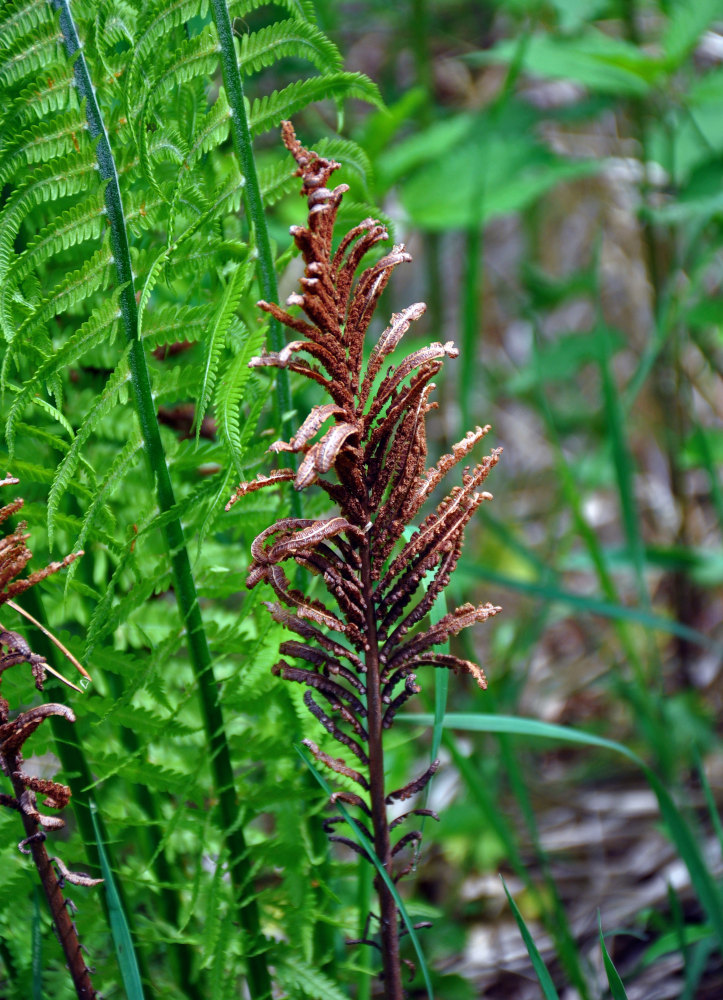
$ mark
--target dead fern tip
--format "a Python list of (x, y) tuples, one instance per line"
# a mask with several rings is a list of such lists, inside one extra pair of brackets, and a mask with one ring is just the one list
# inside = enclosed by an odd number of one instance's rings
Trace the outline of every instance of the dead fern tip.
[[(335, 513), (323, 519), (284, 518), (266, 528), (252, 543), (247, 586), (268, 583), (281, 603), (267, 605), (273, 617), (303, 639), (284, 642), (274, 674), (307, 687), (304, 703), (330, 739), (342, 746), (342, 756), (331, 756), (312, 740), (303, 741), (316, 763), (332, 771), (345, 788), (331, 797), (361, 811), (379, 863), (395, 881), (411, 868), (397, 857), (422, 838), (416, 830), (392, 842), (391, 831), (407, 817), (429, 811), (414, 809), (390, 824), (386, 804), (420, 795), (439, 765), (436, 760), (423, 775), (390, 793), (385, 790), (383, 734), (403, 706), (421, 689), (416, 679), (425, 666), (469, 674), (481, 689), (487, 685), (483, 671), (474, 663), (433, 649), (472, 624), (485, 621), (502, 610), (492, 603), (461, 605), (424, 629), (423, 624), (448, 583), (460, 557), (465, 527), (479, 506), (493, 497), (482, 487), (502, 452), (498, 449), (462, 471), (461, 480), (405, 541), (404, 535), (436, 488), (490, 431), (489, 425), (474, 428), (432, 467), (427, 467), (426, 414), (438, 405), (429, 398), (445, 358), (456, 358), (459, 352), (451, 340), (415, 350), (396, 365), (388, 361), (412, 323), (424, 313), (424, 303), (416, 303), (394, 314), (363, 365), (364, 340), (380, 297), (396, 266), (412, 259), (401, 244), (360, 270), (365, 258), (389, 237), (383, 224), (366, 218), (334, 244), (334, 226), (346, 185), (329, 188), (327, 182), (340, 165), (302, 147), (289, 121), (282, 124), (283, 142), (296, 161), (308, 207), (307, 225), (290, 228), (305, 265), (300, 291), (290, 296), (285, 307), (262, 300), (258, 306), (292, 330), (294, 337), (282, 350), (251, 359), (251, 366), (287, 369), (321, 385), (329, 400), (314, 406), (289, 441), (275, 440), (269, 451), (300, 456), (297, 470), (286, 468), (239, 485), (228, 507), (250, 492), (291, 480), (299, 491), (316, 483), (327, 495)], [(375, 885), (380, 899), (379, 942), (363, 937), (381, 951), (385, 998), (395, 1000), (403, 996), (399, 942), (402, 933), (394, 897), (379, 875)], [(330, 599), (328, 603), (292, 587), (282, 565), (289, 560), (320, 578)], [(355, 841), (333, 834), (330, 839), (358, 851)], [(326, 832), (333, 833), (339, 818), (325, 821)]]

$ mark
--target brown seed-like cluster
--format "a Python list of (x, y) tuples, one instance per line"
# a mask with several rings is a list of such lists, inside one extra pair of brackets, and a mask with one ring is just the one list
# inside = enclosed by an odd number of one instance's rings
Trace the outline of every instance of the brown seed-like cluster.
[[(401, 244), (356, 275), (365, 256), (388, 237), (384, 226), (370, 217), (351, 229), (334, 249), (334, 224), (346, 186), (326, 187), (337, 164), (301, 147), (289, 122), (283, 124), (283, 140), (297, 163), (309, 209), (308, 224), (290, 229), (306, 265), (300, 293), (289, 296), (288, 307), (300, 307), (306, 318), (265, 301), (258, 305), (300, 336), (282, 350), (252, 359), (251, 365), (285, 368), (320, 384), (332, 401), (314, 407), (290, 441), (274, 441), (271, 452), (300, 454), (298, 469), (286, 468), (239, 485), (228, 506), (248, 493), (289, 480), (299, 491), (316, 482), (340, 512), (327, 519), (284, 518), (263, 531), (253, 542), (248, 587), (267, 581), (281, 602), (268, 605), (273, 617), (303, 639), (282, 643), (282, 655), (305, 664), (303, 668), (281, 659), (273, 672), (307, 686), (305, 704), (325, 729), (356, 758), (362, 771), (324, 752), (311, 740), (304, 742), (317, 761), (360, 787), (362, 794), (339, 792), (337, 798), (360, 809), (373, 828), (356, 822), (374, 844), (378, 858), (394, 878), (392, 859), (421, 835), (415, 830), (391, 846), (389, 833), (402, 819), (387, 824), (385, 802), (409, 798), (423, 789), (435, 768), (390, 794), (384, 788), (382, 732), (393, 724), (395, 713), (419, 690), (415, 674), (424, 665), (469, 673), (482, 688), (487, 683), (480, 668), (467, 660), (432, 650), (465, 627), (497, 614), (499, 606), (464, 604), (424, 630), (419, 627), (448, 583), (460, 556), (464, 530), (477, 507), (492, 496), (481, 488), (501, 449), (462, 471), (461, 481), (405, 542), (403, 535), (439, 483), (490, 430), (479, 426), (428, 469), (425, 415), (437, 405), (429, 399), (444, 358), (459, 354), (452, 343), (434, 343), (383, 369), (412, 322), (424, 314), (424, 303), (416, 303), (394, 315), (363, 365), (363, 343), (377, 303), (396, 265), (412, 259)], [(380, 883), (380, 933), (387, 997), (402, 996), (392, 984), (398, 944), (386, 940), (398, 933), (396, 911)], [(328, 605), (294, 588), (281, 565), (289, 559), (322, 578), (331, 601)], [(355, 849), (354, 842), (334, 836)], [(330, 831), (337, 819), (326, 821)]]

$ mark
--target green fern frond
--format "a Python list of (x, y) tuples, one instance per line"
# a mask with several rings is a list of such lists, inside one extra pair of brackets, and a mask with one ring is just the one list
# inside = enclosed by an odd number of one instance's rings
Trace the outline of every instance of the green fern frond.
[[(92, 501), (85, 513), (79, 534), (74, 546), (76, 550), (81, 549), (111, 496), (119, 489), (122, 482), (135, 465), (144, 446), (140, 430), (137, 430), (129, 439), (118, 454), (94, 492)], [(78, 561), (68, 567), (65, 583), (66, 594), (76, 572), (70, 572), (74, 565), (78, 567)], [(50, 499), (49, 497), (48, 513), (49, 519), (48, 525), (49, 543), (51, 541)]]
[(290, 1000), (347, 1000), (346, 996), (334, 982), (298, 956), (292, 955), (285, 949), (284, 957), (276, 965), (276, 972), (278, 980), (283, 989), (289, 992)]
[(282, 120), (292, 117), (295, 113), (313, 102), (328, 98), (341, 99), (355, 98), (366, 101), (379, 108), (383, 108), (383, 101), (376, 85), (361, 73), (341, 72), (295, 82), (282, 89), (264, 97), (253, 101), (251, 107), (250, 124), (253, 135), (257, 135), (277, 126)]
[(337, 138), (326, 138), (315, 143), (315, 149), (324, 157), (338, 161), (346, 168), (354, 170), (358, 175), (366, 192), (373, 185), (374, 177), (374, 171), (370, 160), (364, 149), (357, 143), (352, 140)]
[(162, 56), (152, 64), (149, 86), (145, 93), (142, 112), (138, 117), (136, 129), (139, 135), (146, 130), (148, 118), (157, 102), (172, 89), (199, 77), (207, 77), (213, 74), (218, 64), (218, 43), (213, 30), (213, 26), (209, 25), (198, 35), (186, 40), (172, 50), (167, 59)]
[[(13, 460), (13, 474), (22, 481), (45, 486), (51, 486), (53, 475), (52, 470), (16, 457)], [(84, 505), (92, 501), (94, 494), (86, 487), (76, 482), (71, 481), (68, 485), (68, 492), (73, 494)]]
[[(247, 344), (246, 349), (239, 352), (232, 360), (218, 383), (214, 404), (214, 410), (219, 432), (228, 448), (239, 476), (243, 479), (243, 465), (244, 443), (242, 439), (240, 421), (240, 405), (246, 384), (250, 379), (253, 390), (252, 397), (258, 400), (263, 399), (263, 391), (259, 381), (251, 377), (248, 362), (257, 349), (249, 350)], [(249, 337), (249, 343), (253, 342), (259, 345), (263, 342), (263, 333), (259, 332)]]
[(254, 277), (255, 257), (249, 254), (249, 260), (236, 268), (230, 276), (212, 323), (205, 337), (206, 342), (201, 376), (196, 397), (196, 441), (198, 445), (202, 421), (212, 396), (218, 372), (222, 352), (230, 325), (239, 306), (241, 297), (247, 290)]
[(96, 429), (98, 424), (116, 405), (123, 389), (130, 384), (130, 375), (126, 354), (106, 382), (101, 392), (96, 396), (92, 407), (85, 415), (81, 426), (73, 438), (70, 449), (58, 467), (53, 478), (48, 498), (47, 513), (49, 539), (52, 541), (55, 515), (62, 497), (66, 491), (70, 490), (86, 443)]
[(49, 381), (55, 377), (86, 352), (103, 343), (111, 342), (120, 313), (116, 294), (104, 301), (65, 343), (34, 371), (33, 375), (21, 388), (10, 410), (6, 424), (6, 436), (11, 454), (13, 453), (15, 437), (15, 423), (31, 399), (35, 402), (40, 398), (35, 395)]
[(158, 195), (154, 196), (149, 192), (131, 192), (126, 201), (125, 221), (129, 230), (134, 236), (138, 236), (159, 224), (164, 203), (164, 199)]
[(188, 150), (179, 169), (172, 195), (170, 217), (173, 223), (175, 219), (176, 204), (186, 183), (192, 172), (192, 168), (199, 157), (225, 141), (229, 134), (231, 113), (225, 94), (221, 89), (217, 100), (213, 106), (201, 119), (198, 127), (189, 141)]
[(213, 236), (206, 238), (190, 240), (175, 252), (166, 276), (169, 280), (188, 276), (208, 273), (217, 265), (219, 260), (226, 261), (241, 261), (245, 259), (248, 252), (248, 244), (238, 241), (226, 240)]
[(26, 126), (35, 121), (42, 120), (50, 114), (78, 108), (78, 104), (72, 70), (64, 63), (50, 63), (45, 66), (43, 76), (27, 86), (12, 100), (4, 108), (0, 108), (0, 121), (5, 136), (15, 136)]
[[(93, 542), (102, 545), (117, 558), (121, 557), (124, 550), (117, 537), (113, 534), (96, 524), (93, 531)], [(55, 516), (55, 522), (56, 528), (73, 537), (77, 537), (82, 524), (82, 518), (58, 511)], [(28, 519), (32, 519), (36, 523), (40, 523), (45, 519), (46, 507), (44, 503), (26, 503), (24, 509), (28, 515)], [(96, 604), (98, 600), (98, 596), (95, 592), (92, 598)], [(74, 589), (77, 589), (79, 585), (77, 580), (74, 584)]]
[(14, 44), (17, 39), (32, 32), (42, 25), (52, 21), (52, 13), (46, 0), (17, 0), (7, 4), (0, 15), (0, 50), (8, 48)]
[[(49, 431), (44, 427), (39, 426), (37, 422), (30, 424), (19, 421), (16, 424), (16, 430), (36, 440), (65, 455), (71, 447), (71, 442)], [(81, 463), (88, 474), (91, 489), (95, 481), (95, 473), (87, 459), (83, 455)]]
[[(282, 7), (299, 20), (313, 22), (316, 18), (316, 12), (313, 0), (271, 0), (274, 6)], [(263, 6), (269, 6), (269, 0), (230, 0), (227, 4), (231, 17), (243, 17)]]
[(286, 56), (305, 59), (322, 72), (331, 73), (342, 71), (343, 62), (340, 52), (331, 40), (311, 23), (293, 18), (289, 18), (240, 37), (239, 69), (244, 76), (260, 71)]
[(129, 544), (124, 555), (121, 559), (92, 615), (86, 634), (84, 654), (88, 658), (97, 645), (114, 632), (124, 622), (128, 620), (132, 612), (143, 606), (156, 591), (168, 573), (159, 574), (137, 580), (130, 591), (114, 602), (114, 598), (122, 575), (127, 569), (134, 556)]
[(123, 42), (127, 42), (133, 45), (137, 13), (130, 4), (120, 0), (101, 0), (96, 11), (94, 22), (94, 32), (95, 46), (107, 75), (113, 74), (113, 69), (108, 60), (108, 56)]
[(133, 102), (137, 76), (141, 75), (144, 61), (149, 54), (167, 45), (167, 37), (170, 32), (196, 16), (204, 16), (207, 8), (207, 0), (170, 0), (170, 2), (162, 2), (149, 5), (143, 18), (138, 26), (135, 45), (126, 73), (126, 81), (124, 91), (124, 98), (127, 115)]
[(12, 142), (10, 130), (6, 132), (7, 139), (0, 154), (0, 187), (18, 171), (27, 165), (39, 162), (46, 162), (50, 159), (70, 153), (72, 149), (79, 149), (78, 135), (87, 128), (85, 118), (80, 108), (54, 118), (51, 122), (44, 121), (18, 134), (14, 132)]
[(10, 325), (8, 304), (14, 289), (30, 272), (39, 267), (60, 251), (90, 240), (97, 241), (104, 230), (105, 208), (102, 191), (98, 191), (89, 198), (58, 216), (32, 241), (25, 252), (15, 259), (8, 269), (0, 296), (0, 325), (7, 340), (12, 340), (13, 332)]
[(192, 341), (201, 338), (202, 331), (207, 328), (212, 318), (212, 309), (208, 306), (189, 306), (172, 304), (160, 306), (147, 313), (142, 336), (144, 344), (149, 351), (182, 340)]
[[(244, 181), (234, 172), (217, 189), (211, 202), (200, 215), (171, 243), (161, 251), (153, 262), (139, 299), (138, 322), (139, 333), (142, 328), (142, 316), (150, 294), (161, 270), (181, 246), (193, 237), (198, 230), (222, 213), (237, 211), (240, 204)], [(171, 205), (171, 219), (173, 222), (175, 206)], [(169, 241), (172, 235), (172, 225), (169, 224)]]
[(258, 171), (259, 186), (266, 206), (272, 205), (298, 188), (298, 180), (292, 166), (285, 160), (262, 167)]
[(49, 64), (58, 60), (61, 54), (62, 36), (58, 27), (54, 20), (42, 21), (27, 33), (20, 36), (11, 44), (2, 46), (0, 58), (0, 88), (8, 88), (12, 85), (16, 85), (25, 78), (39, 71)]
[(37, 397), (33, 402), (48, 415), (66, 431), (72, 439), (74, 433), (70, 423), (58, 406), (55, 406), (41, 397)]
[(77, 270), (69, 274), (53, 288), (49, 294), (36, 305), (34, 312), (21, 323), (17, 331), (17, 338), (25, 340), (55, 317), (74, 308), (96, 291), (104, 289), (109, 279), (112, 260), (112, 251), (109, 245), (103, 245)]
[(47, 202), (87, 191), (89, 178), (98, 172), (93, 148), (82, 147), (80, 152), (44, 165), (34, 170), (28, 182), (10, 197), (0, 213), (0, 279), (6, 274), (13, 254), (13, 243), (25, 217), (36, 207)]
[(188, 154), (187, 143), (176, 128), (160, 126), (151, 134), (146, 128), (140, 133), (139, 157), (142, 170), (163, 202), (168, 202), (168, 198), (161, 188), (154, 169), (154, 163), (169, 162), (177, 166), (183, 163)]

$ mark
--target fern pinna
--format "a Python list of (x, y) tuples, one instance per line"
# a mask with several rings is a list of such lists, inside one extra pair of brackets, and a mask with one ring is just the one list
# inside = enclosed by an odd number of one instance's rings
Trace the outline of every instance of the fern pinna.
[[(463, 628), (493, 616), (501, 609), (489, 603), (458, 607), (425, 630), (417, 630), (450, 580), (461, 551), (465, 527), (480, 503), (492, 497), (481, 488), (502, 449), (497, 449), (463, 474), (461, 480), (405, 543), (403, 533), (449, 470), (468, 455), (490, 428), (477, 427), (428, 470), (425, 415), (437, 405), (429, 400), (443, 358), (458, 356), (452, 343), (436, 343), (412, 353), (378, 379), (386, 360), (425, 307), (419, 302), (394, 315), (363, 366), (364, 338), (380, 296), (397, 265), (412, 258), (400, 245), (354, 278), (366, 254), (387, 237), (386, 229), (370, 217), (351, 229), (334, 249), (334, 224), (346, 184), (330, 190), (326, 184), (338, 164), (301, 147), (289, 122), (283, 123), (283, 139), (297, 163), (309, 209), (308, 227), (296, 226), (290, 230), (306, 264), (300, 294), (292, 294), (286, 304), (301, 307), (308, 320), (263, 300), (259, 306), (300, 336), (281, 350), (252, 359), (251, 366), (285, 368), (319, 383), (333, 400), (314, 407), (290, 442), (275, 441), (270, 450), (304, 455), (297, 469), (286, 468), (241, 484), (227, 506), (249, 493), (288, 480), (298, 491), (318, 482), (340, 513), (327, 519), (283, 518), (264, 530), (253, 542), (248, 587), (267, 581), (281, 602), (268, 604), (272, 617), (302, 638), (283, 642), (281, 652), (304, 667), (282, 660), (273, 669), (280, 677), (306, 685), (305, 705), (347, 753), (333, 758), (308, 739), (303, 742), (316, 760), (360, 789), (335, 792), (331, 799), (359, 809), (358, 827), (373, 844), (378, 860), (395, 882), (410, 869), (396, 866), (397, 855), (421, 838), (419, 831), (406, 832), (393, 844), (392, 830), (415, 815), (433, 815), (416, 807), (389, 822), (387, 805), (412, 798), (426, 787), (439, 762), (402, 788), (386, 789), (382, 737), (401, 707), (420, 690), (415, 673), (424, 665), (468, 673), (484, 688), (485, 676), (476, 664), (433, 649)], [(379, 940), (365, 939), (381, 950), (385, 996), (390, 1000), (402, 998), (398, 907), (386, 882), (378, 875)], [(335, 608), (294, 589), (281, 564), (289, 560), (322, 577)], [(353, 841), (333, 834), (338, 818), (325, 821), (332, 838), (364, 854)]]

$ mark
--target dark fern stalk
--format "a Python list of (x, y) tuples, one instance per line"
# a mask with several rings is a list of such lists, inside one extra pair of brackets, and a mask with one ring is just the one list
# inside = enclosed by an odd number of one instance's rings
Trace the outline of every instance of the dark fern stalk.
[[(378, 379), (387, 358), (425, 306), (419, 302), (394, 315), (363, 366), (363, 340), (381, 294), (397, 264), (412, 259), (401, 245), (354, 277), (365, 255), (388, 236), (382, 224), (368, 218), (345, 235), (335, 251), (332, 242), (335, 219), (346, 185), (330, 190), (326, 185), (337, 164), (301, 147), (289, 122), (283, 125), (284, 142), (296, 160), (309, 206), (308, 227), (295, 226), (290, 230), (306, 264), (301, 293), (290, 296), (288, 305), (302, 307), (308, 320), (263, 300), (259, 306), (299, 335), (282, 350), (253, 359), (252, 365), (285, 368), (321, 384), (333, 401), (314, 407), (290, 442), (276, 441), (270, 450), (303, 454), (298, 471), (288, 468), (240, 485), (229, 503), (266, 486), (290, 480), (298, 490), (317, 482), (340, 511), (328, 519), (285, 518), (267, 528), (254, 540), (247, 586), (268, 581), (282, 603), (268, 603), (272, 616), (302, 638), (282, 643), (282, 654), (305, 663), (304, 668), (282, 659), (274, 668), (276, 675), (308, 686), (304, 702), (323, 727), (344, 749), (344, 757), (332, 757), (310, 740), (303, 740), (315, 759), (360, 791), (341, 790), (331, 797), (359, 810), (358, 826), (373, 843), (379, 861), (395, 882), (412, 867), (397, 864), (398, 855), (422, 838), (417, 829), (394, 841), (392, 831), (414, 815), (434, 815), (429, 810), (413, 808), (390, 823), (386, 806), (421, 793), (438, 767), (436, 760), (424, 774), (392, 792), (385, 787), (383, 736), (401, 707), (417, 692), (416, 671), (424, 665), (470, 673), (482, 688), (487, 682), (476, 664), (432, 649), (464, 628), (501, 610), (491, 604), (461, 606), (424, 631), (416, 631), (449, 581), (461, 552), (464, 528), (479, 505), (491, 495), (479, 489), (500, 455), (500, 448), (463, 472), (461, 480), (404, 544), (402, 534), (448, 471), (465, 457), (490, 428), (478, 427), (427, 470), (425, 414), (437, 405), (428, 401), (444, 357), (458, 356), (452, 343), (436, 343), (412, 353)], [(364, 937), (380, 951), (386, 1000), (402, 998), (399, 916), (393, 896), (379, 876), (375, 884), (379, 899), (379, 941)], [(322, 577), (335, 608), (292, 588), (281, 564), (290, 560)], [(331, 838), (362, 854), (357, 844), (334, 833), (338, 819), (325, 821)]]
[[(45, 847), (46, 831), (62, 829), (65, 824), (60, 817), (45, 815), (38, 810), (37, 794), (44, 796), (44, 808), (59, 810), (67, 806), (71, 793), (68, 787), (50, 779), (41, 779), (25, 772), (22, 749), (26, 741), (47, 718), (60, 717), (74, 723), (75, 717), (70, 707), (55, 703), (46, 703), (29, 709), (10, 719), (10, 703), (0, 695), (0, 770), (10, 781), (12, 794), (0, 793), (0, 804), (19, 813), (26, 835), (18, 845), (21, 852), (31, 855), (43, 887), (59, 942), (64, 952), (77, 995), (82, 1000), (92, 1000), (96, 995), (81, 949), (76, 927), (62, 891), (65, 882), (83, 886), (95, 886), (103, 881), (80, 873), (70, 872), (60, 858), (49, 856)], [(77, 552), (24, 578), (18, 578), (32, 556), (26, 544), (25, 525), (21, 523), (15, 530), (4, 537), (0, 543), (0, 606), (49, 575), (66, 566), (78, 556)], [(0, 628), (0, 684), (5, 670), (25, 662), (30, 666), (38, 690), (42, 691), (47, 665), (42, 657), (33, 653), (22, 635)], [(19, 499), (0, 508), (0, 524), (23, 508), (23, 501)], [(17, 484), (18, 480), (9, 477), (0, 482), (0, 486)]]

